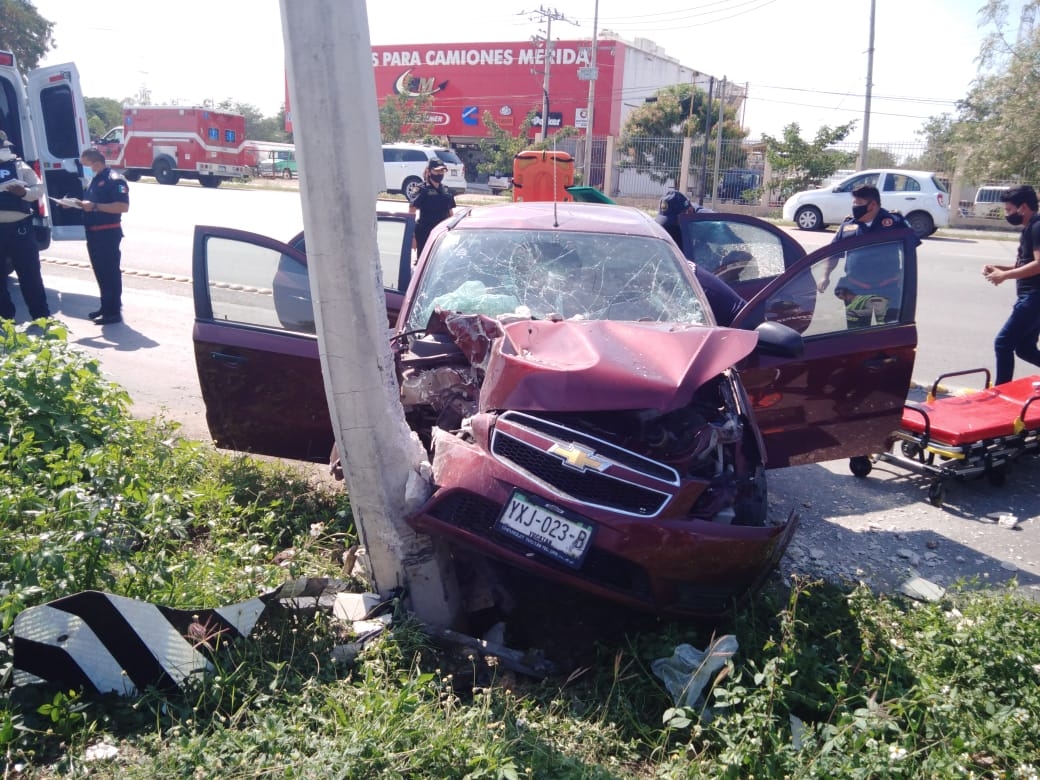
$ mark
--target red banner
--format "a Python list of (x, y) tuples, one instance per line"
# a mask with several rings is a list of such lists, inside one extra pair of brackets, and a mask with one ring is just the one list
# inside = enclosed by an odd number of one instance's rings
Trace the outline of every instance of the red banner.
[[(530, 110), (541, 114), (546, 58), (544, 47), (537, 43), (487, 43), (375, 46), (371, 53), (379, 104), (392, 94), (433, 96), (428, 116), (436, 135), (484, 137), (490, 134), (483, 117), (486, 111), (500, 127), (516, 133)], [(549, 60), (549, 134), (561, 127), (586, 128), (591, 70), (590, 41), (555, 41)], [(610, 109), (615, 90), (615, 74), (623, 72), (619, 59), (624, 48), (613, 41), (599, 41), (596, 61), (597, 79), (593, 134), (604, 135), (614, 131)]]

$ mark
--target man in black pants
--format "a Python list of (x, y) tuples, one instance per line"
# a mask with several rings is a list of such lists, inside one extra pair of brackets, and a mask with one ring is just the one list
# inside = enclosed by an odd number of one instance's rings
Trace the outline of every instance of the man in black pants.
[(99, 325), (121, 323), (121, 298), (122, 288), (120, 262), (121, 258), (120, 246), (123, 235), (121, 227), (121, 215), (129, 210), (128, 184), (124, 178), (107, 167), (104, 156), (95, 149), (86, 149), (81, 156), (81, 163), (94, 174), (81, 204), (84, 211), (84, 221), (88, 254), (100, 290), (100, 308), (87, 316)]
[(417, 257), (421, 254), (431, 231), (437, 224), (451, 216), (456, 205), (453, 194), (442, 184), (446, 169), (445, 164), (437, 158), (429, 162), (424, 174), (424, 181), (410, 204), (409, 213), (413, 215), (418, 211), (419, 215), (415, 226), (414, 241)]
[[(17, 275), (21, 292), (32, 319), (46, 318), (50, 316), (41, 270), (39, 253), (32, 221), (33, 203), (43, 196), (43, 186), (31, 168), (14, 153), (13, 146), (4, 132), (0, 130), (0, 265), (9, 258)], [(16, 311), (8, 291), (6, 268), (0, 268), (0, 319), (14, 319)]]

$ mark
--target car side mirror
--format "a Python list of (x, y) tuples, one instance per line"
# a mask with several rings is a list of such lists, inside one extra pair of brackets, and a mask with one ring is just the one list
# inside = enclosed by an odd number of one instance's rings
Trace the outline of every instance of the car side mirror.
[(764, 355), (787, 358), (798, 358), (804, 353), (804, 344), (801, 334), (792, 328), (779, 322), (768, 321), (756, 326), (755, 331), (758, 335), (758, 341), (755, 351)]

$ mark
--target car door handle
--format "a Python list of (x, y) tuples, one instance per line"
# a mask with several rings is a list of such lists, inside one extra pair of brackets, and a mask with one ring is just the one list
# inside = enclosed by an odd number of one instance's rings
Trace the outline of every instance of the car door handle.
[(213, 360), (229, 364), (233, 366), (240, 366), (248, 363), (248, 358), (243, 357), (220, 352), (211, 352), (209, 357)]

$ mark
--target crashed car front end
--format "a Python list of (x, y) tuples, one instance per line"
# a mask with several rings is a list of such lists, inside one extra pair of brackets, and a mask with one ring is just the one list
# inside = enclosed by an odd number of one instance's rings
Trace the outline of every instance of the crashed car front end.
[(410, 520), (416, 528), (550, 580), (629, 605), (665, 614), (710, 615), (722, 613), (757, 587), (783, 554), (796, 525), (794, 521), (769, 522), (762, 446), (744, 390), (731, 366), (753, 350), (757, 338), (754, 332), (671, 323), (594, 320), (525, 320), (506, 322), (482, 315), (436, 312), (424, 332), (397, 355), (407, 418), (431, 450), (435, 493)]

